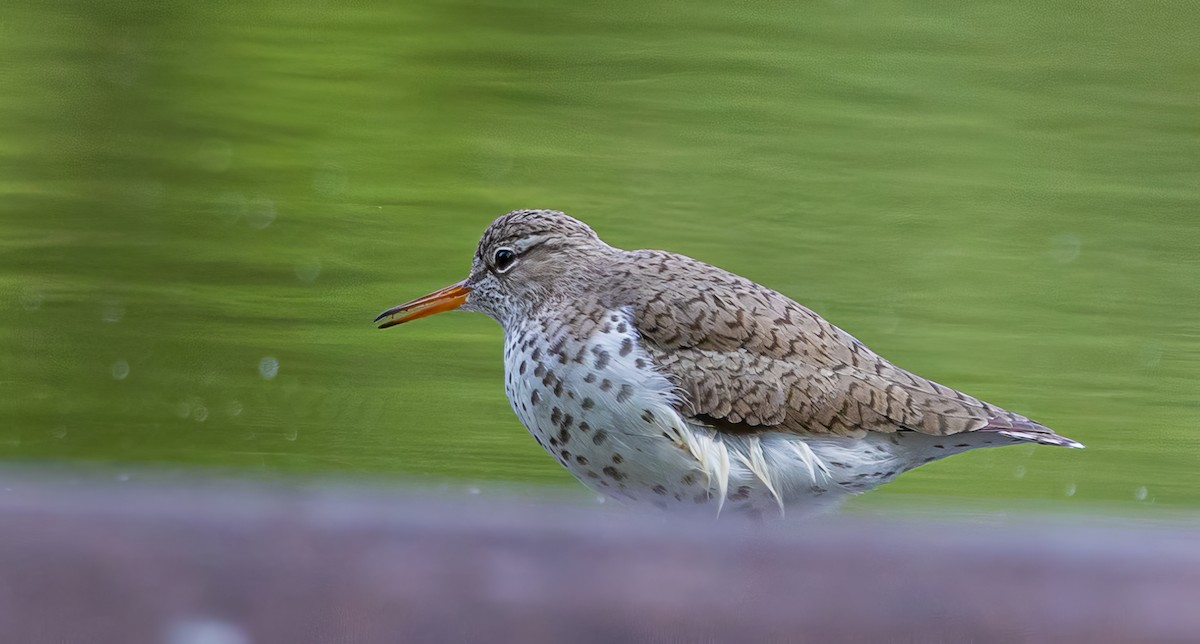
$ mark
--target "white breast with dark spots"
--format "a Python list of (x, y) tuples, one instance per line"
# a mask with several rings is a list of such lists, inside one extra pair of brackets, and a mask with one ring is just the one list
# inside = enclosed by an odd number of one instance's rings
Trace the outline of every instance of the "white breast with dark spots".
[(709, 500), (708, 484), (700, 464), (686, 446), (688, 431), (673, 407), (673, 385), (653, 368), (650, 357), (640, 348), (627, 311), (608, 311), (586, 339), (579, 339), (560, 321), (533, 317), (507, 332), (505, 347), (506, 392), (515, 413), (541, 446), (583, 483), (602, 493), (616, 497), (650, 501)]
[(573, 475), (593, 490), (615, 497), (662, 505), (706, 505), (717, 511), (782, 512), (786, 506), (804, 511), (830, 507), (847, 496), (872, 488), (917, 465), (968, 448), (965, 444), (942, 450), (942, 441), (923, 435), (872, 435), (865, 439), (768, 432), (757, 435), (729, 435), (687, 422), (676, 410), (676, 392), (670, 381), (656, 370), (650, 356), (641, 348), (628, 311), (608, 311), (585, 339), (577, 339), (560, 319), (530, 318), (506, 333), (505, 352), (506, 391), (514, 411), (539, 444)]

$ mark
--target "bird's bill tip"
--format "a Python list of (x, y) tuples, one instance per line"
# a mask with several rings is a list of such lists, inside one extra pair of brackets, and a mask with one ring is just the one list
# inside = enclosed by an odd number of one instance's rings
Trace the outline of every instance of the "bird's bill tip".
[(463, 305), (472, 290), (462, 282), (458, 282), (421, 297), (388, 309), (375, 318), (378, 328), (382, 329), (443, 312), (456, 309)]

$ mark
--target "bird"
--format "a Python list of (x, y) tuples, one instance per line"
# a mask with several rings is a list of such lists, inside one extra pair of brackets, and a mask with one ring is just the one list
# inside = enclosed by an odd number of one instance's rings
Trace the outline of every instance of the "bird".
[(623, 250), (605, 243), (586, 223), (557, 210), (529, 209), (511, 211), (494, 220), (481, 237), (466, 279), (382, 312), (374, 321), (383, 329), (453, 309), (485, 313), (504, 328), (504, 390), (517, 417), (544, 450), (584, 485), (606, 497), (665, 509), (679, 508), (762, 517), (822, 513), (915, 467), (975, 448), (1029, 443), (1076, 448), (1084, 446), (1034, 421), (897, 367), (849, 334), (782, 293), (735, 274), (684, 255), (660, 250)]

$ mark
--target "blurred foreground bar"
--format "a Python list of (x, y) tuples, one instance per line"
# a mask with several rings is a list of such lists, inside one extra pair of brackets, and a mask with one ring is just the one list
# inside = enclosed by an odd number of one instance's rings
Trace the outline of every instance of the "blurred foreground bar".
[(994, 525), (853, 517), (757, 526), (685, 516), (650, 516), (518, 498), (454, 500), (352, 487), (277, 487), (222, 483), (164, 484), (73, 482), (0, 472), (0, 641), (8, 643), (323, 644), (422, 642), (841, 642), (1196, 641), (1200, 633), (1200, 542), (1194, 529), (1178, 526), (1121, 527), (1112, 522)]

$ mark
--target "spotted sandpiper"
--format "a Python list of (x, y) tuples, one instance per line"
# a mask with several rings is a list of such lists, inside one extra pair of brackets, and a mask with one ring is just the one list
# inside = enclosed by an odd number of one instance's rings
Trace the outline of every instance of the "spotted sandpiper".
[(384, 328), (452, 309), (484, 312), (503, 326), (506, 392), (515, 413), (539, 444), (581, 482), (604, 495), (665, 506), (685, 504), (758, 515), (824, 509), (851, 495), (873, 488), (919, 465), (974, 448), (1029, 443), (1071, 447), (1083, 446), (1029, 419), (900, 369), (809, 309), (765, 286), (683, 255), (653, 250), (625, 251), (606, 244), (585, 223), (554, 210), (517, 210), (497, 218), (482, 235), (467, 279), (383, 312), (376, 320)]

